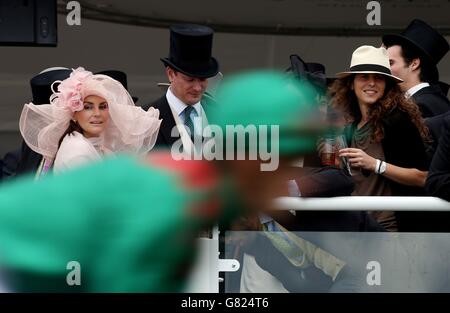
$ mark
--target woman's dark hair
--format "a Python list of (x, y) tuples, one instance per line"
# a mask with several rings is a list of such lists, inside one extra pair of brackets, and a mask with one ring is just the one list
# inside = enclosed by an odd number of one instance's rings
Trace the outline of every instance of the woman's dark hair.
[[(398, 84), (392, 79), (385, 77), (386, 86), (383, 97), (378, 100), (377, 105), (373, 105), (369, 107), (369, 120), (372, 124), (374, 128), (373, 138), (376, 142), (380, 142), (384, 137), (383, 120), (396, 108), (408, 114), (411, 120), (418, 130), (424, 142), (429, 142), (429, 133), (428, 129), (425, 125), (419, 108), (412, 100), (406, 99)], [(330, 94), (333, 94), (332, 103), (333, 107), (343, 113), (345, 119), (347, 123), (359, 122), (361, 119), (361, 114), (356, 95), (352, 87), (355, 76), (355, 74), (336, 80), (330, 88)]]
[(58, 150), (62, 142), (66, 135), (72, 134), (75, 130), (76, 131), (82, 134), (83, 134), (83, 131), (80, 125), (76, 122), (72, 120), (70, 120), (70, 123), (68, 127), (61, 137), (58, 142)]

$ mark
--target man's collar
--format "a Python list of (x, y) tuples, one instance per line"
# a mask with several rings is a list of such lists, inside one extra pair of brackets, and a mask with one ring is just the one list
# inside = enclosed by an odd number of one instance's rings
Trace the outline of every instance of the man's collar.
[(408, 98), (412, 97), (415, 93), (422, 89), (426, 87), (429, 87), (430, 85), (429, 83), (423, 82), (425, 83), (420, 83), (412, 87), (405, 92), (405, 96)]
[[(174, 95), (170, 88), (170, 86), (167, 90), (166, 95), (167, 100), (169, 104), (176, 113), (178, 115), (180, 115), (184, 110), (187, 106), (187, 105)], [(196, 102), (193, 106), (197, 113), (197, 116), (201, 116), (201, 106), (200, 102)]]

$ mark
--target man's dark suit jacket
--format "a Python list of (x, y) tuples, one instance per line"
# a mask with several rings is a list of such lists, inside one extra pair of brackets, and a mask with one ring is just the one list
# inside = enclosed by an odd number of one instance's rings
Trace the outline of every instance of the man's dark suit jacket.
[(42, 156), (29, 148), (27, 144), (23, 140), (21, 148), (7, 153), (4, 157), (3, 162), (3, 180), (12, 179), (19, 176), (34, 173), (36, 172), (39, 166), (42, 159)]
[[(170, 107), (165, 94), (161, 98), (151, 103), (141, 106), (146, 111), (151, 107), (160, 110), (160, 114), (159, 118), (163, 120), (162, 121), (155, 146), (159, 148), (168, 148), (172, 146), (176, 141), (180, 139), (180, 134), (176, 133), (177, 135), (173, 137), (171, 136), (171, 132), (176, 123), (174, 118)], [(205, 96), (201, 101), (203, 108), (211, 103)]]
[(17, 150), (11, 151), (5, 154), (2, 161), (0, 158), (0, 181), (10, 179), (16, 176), (17, 167), (21, 156), (21, 151), (22, 150), (18, 149)]
[(171, 132), (176, 123), (174, 118), (170, 107), (165, 94), (160, 98), (152, 103), (147, 104), (141, 107), (146, 111), (151, 107), (159, 110), (160, 114), (159, 118), (163, 120), (162, 121), (160, 128), (155, 145), (155, 146), (160, 148), (165, 147), (171, 147), (174, 142), (180, 139), (180, 135), (173, 137), (171, 136)]
[[(428, 194), (442, 198), (450, 202), (450, 114), (447, 114), (443, 122), (442, 132), (438, 147), (431, 164), (428, 177), (426, 183), (426, 187)], [(445, 223), (450, 225), (450, 220), (446, 220)]]
[(422, 116), (425, 118), (436, 116), (444, 113), (450, 110), (450, 102), (448, 98), (443, 94), (438, 85), (432, 85), (421, 89), (415, 93), (412, 97), (419, 107), (422, 113)]
[(440, 138), (443, 130), (444, 121), (446, 117), (450, 116), (450, 111), (447, 112), (430, 118), (425, 119), (425, 123), (429, 130), (430, 134), (431, 137), (433, 141), (428, 149), (428, 153), (431, 161), (433, 157), (439, 143)]
[(17, 176), (29, 174), (33, 173), (37, 173), (36, 172), (42, 160), (42, 155), (39, 154), (34, 151), (23, 141), (22, 143), (20, 160), (17, 167)]

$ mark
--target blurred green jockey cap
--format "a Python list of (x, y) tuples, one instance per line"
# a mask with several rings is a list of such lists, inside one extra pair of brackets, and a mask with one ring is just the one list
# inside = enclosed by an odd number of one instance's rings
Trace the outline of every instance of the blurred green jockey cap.
[[(21, 179), (3, 186), (0, 190), (0, 269), (7, 273), (6, 286), (14, 292), (167, 292), (182, 291), (186, 278), (183, 274), (195, 256), (194, 240), (197, 233), (222, 215), (220, 209), (213, 202), (209, 194), (214, 185), (210, 172), (188, 161), (164, 165), (159, 156), (146, 165), (124, 155), (102, 161), (96, 162), (59, 175), (49, 175), (37, 182), (30, 179)], [(67, 278), (72, 278), (72, 261), (78, 262), (81, 272), (79, 285), (69, 285)], [(198, 174), (192, 172), (191, 167), (198, 170)]]
[[(227, 125), (235, 126), (241, 124), (244, 128), (253, 124), (258, 130), (258, 137), (267, 136), (267, 145), (271, 151), (271, 125), (279, 126), (279, 155), (296, 155), (311, 152), (316, 148), (317, 136), (324, 131), (325, 125), (319, 122), (317, 102), (316, 98), (317, 92), (307, 81), (299, 81), (281, 72), (267, 71), (257, 71), (240, 74), (225, 80), (217, 92), (217, 104), (207, 109), (209, 125), (218, 125), (222, 130), (225, 138)], [(263, 125), (269, 125), (267, 135), (259, 129)], [(249, 149), (248, 141), (244, 148)], [(256, 147), (260, 147), (259, 139)], [(224, 138), (224, 147), (226, 141)]]

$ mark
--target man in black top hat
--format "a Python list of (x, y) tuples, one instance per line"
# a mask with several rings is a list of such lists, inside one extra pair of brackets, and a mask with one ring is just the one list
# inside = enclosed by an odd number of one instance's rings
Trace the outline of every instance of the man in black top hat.
[[(118, 70), (107, 70), (103, 71), (97, 72), (94, 74), (99, 74), (108, 76), (116, 80), (122, 84), (127, 91), (128, 91), (127, 75), (125, 72)], [(136, 105), (137, 100), (138, 102), (138, 97), (132, 96), (133, 101)]]
[(158, 147), (169, 147), (181, 139), (184, 151), (195, 142), (199, 142), (194, 138), (201, 138), (202, 128), (207, 125), (207, 121), (203, 106), (205, 105), (203, 97), (208, 85), (208, 79), (216, 75), (219, 71), (219, 65), (217, 60), (211, 56), (213, 39), (213, 30), (207, 26), (188, 24), (183, 25), (175, 25), (170, 28), (170, 48), (169, 57), (160, 59), (166, 68), (166, 73), (171, 85), (164, 96), (154, 102), (143, 107), (146, 111), (151, 106), (159, 110), (162, 122), (156, 143)]
[(398, 35), (394, 34), (382, 36), (383, 44), (387, 47), (391, 65), (392, 74), (404, 80), (400, 85), (402, 89), (408, 97), (412, 97), (422, 111), (422, 116), (426, 118), (442, 114), (450, 109), (450, 102), (447, 97), (443, 94), (438, 84), (439, 76), (437, 65), (449, 50), (449, 45), (445, 38), (429, 25), (423, 21), (415, 19), (409, 25), (402, 33)]

